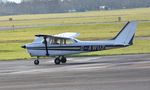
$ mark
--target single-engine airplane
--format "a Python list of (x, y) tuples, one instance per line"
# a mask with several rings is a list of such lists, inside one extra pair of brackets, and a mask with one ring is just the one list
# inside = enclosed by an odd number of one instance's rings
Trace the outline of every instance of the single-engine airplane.
[(35, 34), (36, 38), (32, 43), (24, 45), (21, 47), (27, 49), (28, 53), (32, 56), (36, 56), (37, 58), (34, 62), (35, 65), (38, 65), (39, 63), (39, 57), (45, 56), (49, 57), (52, 56), (56, 56), (54, 63), (57, 65), (61, 63), (66, 63), (67, 60), (65, 56), (67, 55), (81, 53), (97, 51), (109, 50), (110, 49), (121, 48), (133, 45), (133, 40), (134, 38), (137, 25), (137, 22), (134, 21), (128, 22), (127, 23), (117, 35), (113, 38), (109, 40), (105, 40), (89, 41), (81, 41), (75, 38), (80, 35), (78, 34), (80, 33), (71, 33), (71, 32), (59, 34), (57, 35), (45, 35), (39, 34), (41, 35), (36, 35)]

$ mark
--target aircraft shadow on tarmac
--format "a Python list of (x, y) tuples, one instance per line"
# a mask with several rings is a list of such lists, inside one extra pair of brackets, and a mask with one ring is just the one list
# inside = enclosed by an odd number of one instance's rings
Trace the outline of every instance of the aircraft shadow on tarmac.
[[(102, 61), (97, 60), (96, 62), (94, 58), (92, 62), (92, 58), (91, 60), (86, 62), (87, 61), (79, 62), (74, 62), (75, 60), (72, 62), (71, 59), (69, 63), (69, 60), (67, 63), (58, 65), (57, 66), (63, 66), (76, 65), (80, 65), (93, 64), (130, 64), (138, 62), (149, 61), (150, 61), (150, 60), (146, 60), (138, 59), (140, 60), (134, 59), (124, 59), (120, 60), (122, 59), (118, 60), (107, 60), (107, 59), (103, 61)], [(44, 64), (40, 64), (43, 66), (47, 65), (45, 66), (52, 66), (50, 65), (55, 66), (56, 66), (55, 64), (51, 63), (48, 63)]]

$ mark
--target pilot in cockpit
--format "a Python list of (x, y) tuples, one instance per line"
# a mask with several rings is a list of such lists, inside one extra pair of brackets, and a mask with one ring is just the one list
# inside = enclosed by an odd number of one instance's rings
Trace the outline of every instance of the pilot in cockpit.
[(58, 40), (59, 39), (54, 39), (53, 45), (54, 44), (59, 45)]

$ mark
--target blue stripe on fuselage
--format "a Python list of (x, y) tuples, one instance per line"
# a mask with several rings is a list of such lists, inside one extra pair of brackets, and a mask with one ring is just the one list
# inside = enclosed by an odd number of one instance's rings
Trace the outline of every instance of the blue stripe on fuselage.
[[(109, 48), (114, 48), (125, 47), (127, 46), (121, 45), (87, 45), (83, 46), (48, 46), (47, 50), (48, 49), (49, 50), (59, 50), (72, 51), (96, 51), (107, 50)], [(47, 49), (45, 47), (27, 47), (27, 49), (32, 50), (46, 50)]]

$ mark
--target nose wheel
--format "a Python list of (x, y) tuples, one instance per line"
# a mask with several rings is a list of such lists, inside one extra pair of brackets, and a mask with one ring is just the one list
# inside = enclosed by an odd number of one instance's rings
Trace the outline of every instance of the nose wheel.
[(34, 62), (35, 65), (39, 65), (39, 60), (37, 58)]
[(58, 65), (61, 63), (66, 63), (67, 61), (66, 57), (62, 56), (63, 57), (58, 56), (60, 57), (57, 57), (54, 61), (55, 64)]
[(36, 60), (34, 60), (34, 64), (37, 65), (39, 65), (39, 58), (38, 56)]

